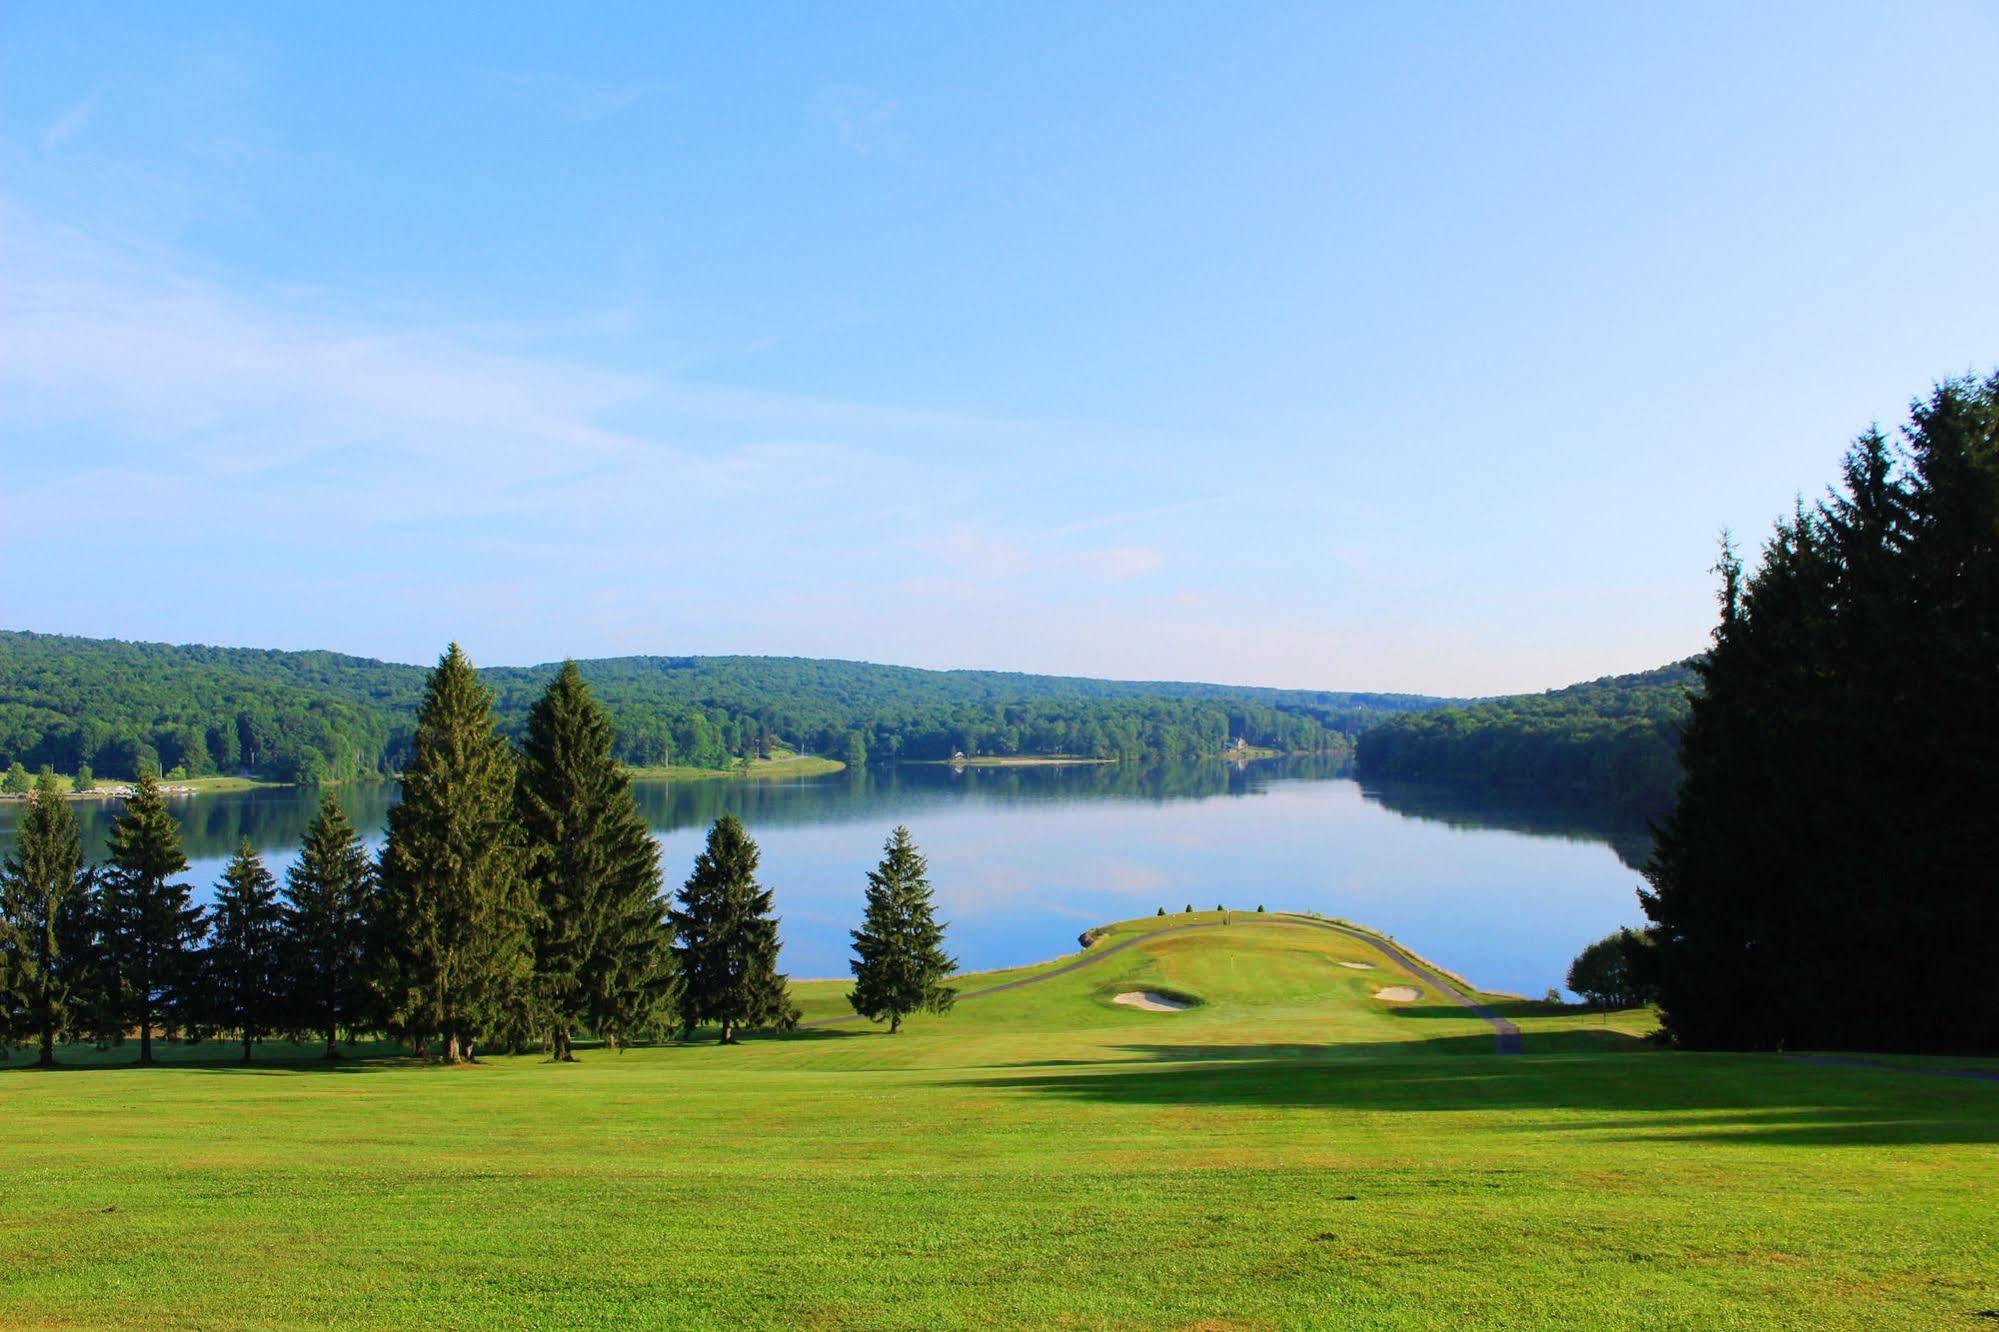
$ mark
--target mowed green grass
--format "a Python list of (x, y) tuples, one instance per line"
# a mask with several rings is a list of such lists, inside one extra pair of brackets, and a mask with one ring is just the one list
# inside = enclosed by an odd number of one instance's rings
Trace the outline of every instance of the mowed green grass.
[[(899, 1036), (851, 1024), (741, 1045), (588, 1052), (572, 1067), (521, 1056), (456, 1070), (385, 1059), (245, 1070), (225, 1063), (0, 1073), (0, 1326), (901, 1327), (1978, 1327), (1999, 1303), (1999, 1084), (1785, 1059), (1672, 1054), (1639, 1042), (1647, 1014), (1583, 1015), (1501, 1000), (1526, 1032), (1528, 1054), (1499, 1058), (1486, 1025), (1440, 1000), (1396, 1006), (1370, 997), (1380, 985), (1413, 982), (1368, 945), (1321, 929), (1235, 915), (1228, 927), (1159, 935), (1091, 966), (911, 1022)], [(1148, 987), (1202, 999), (1184, 1014), (1117, 1008), (1108, 996)], [(809, 1019), (841, 1012), (839, 984), (798, 986)], [(1188, 918), (1123, 925), (1096, 948)]]

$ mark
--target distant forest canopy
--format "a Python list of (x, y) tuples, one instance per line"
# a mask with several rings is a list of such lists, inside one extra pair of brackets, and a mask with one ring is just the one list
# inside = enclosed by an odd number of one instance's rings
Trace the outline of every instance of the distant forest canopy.
[(1359, 737), (1355, 761), (1361, 777), (1475, 784), (1484, 787), (1528, 786), (1547, 794), (1567, 793), (1611, 802), (1629, 812), (1651, 815), (1670, 809), (1679, 779), (1678, 734), (1689, 713), (1688, 691), (1700, 688), (1692, 660), (1649, 671), (1605, 678), (1539, 694), (1513, 696), (1393, 716)]
[[(617, 727), (617, 757), (630, 764), (718, 768), (780, 748), (874, 760), (1065, 754), (1139, 762), (1220, 753), (1234, 741), (1286, 751), (1344, 753), (1357, 733), (1386, 717), (1449, 702), (1416, 695), (1277, 690), (1190, 683), (1114, 681), (982, 671), (935, 671), (843, 661), (748, 657), (624, 657), (578, 663)], [(129, 780), (148, 764), (163, 773), (249, 773), (279, 780), (343, 780), (398, 771), (406, 757), (427, 668), (337, 654), (152, 644), (0, 630), (0, 763)], [(482, 670), (504, 732), (517, 739), (529, 706), (558, 669), (550, 665)]]

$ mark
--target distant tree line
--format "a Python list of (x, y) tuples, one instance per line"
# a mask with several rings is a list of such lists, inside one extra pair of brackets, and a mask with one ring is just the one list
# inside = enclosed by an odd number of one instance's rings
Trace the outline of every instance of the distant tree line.
[[(782, 974), (771, 890), (756, 881), (758, 850), (734, 815), (718, 818), (684, 888), (670, 901), (663, 891), (656, 847), (615, 757), (611, 722), (572, 663), (561, 668), (529, 709), (522, 745), (512, 747), (495, 727), (491, 695), (455, 644), (427, 680), (379, 864), (334, 800), (325, 798), (282, 885), (245, 840), (227, 865), (210, 906), (195, 905), (179, 828), (149, 767), (112, 825), (107, 863), (86, 864), (76, 821), (53, 774), (41, 778), (0, 875), (0, 1047), (32, 1045), (49, 1064), (59, 1041), (138, 1042), (140, 1063), (154, 1063), (154, 1038), (230, 1037), (249, 1061), (259, 1041), (278, 1036), (312, 1040), (337, 1058), (340, 1033), (381, 1032), (449, 1063), (474, 1059), (479, 1048), (544, 1049), (567, 1061), (579, 1034), (614, 1044), (714, 1025), (726, 1043), (746, 1029), (786, 1029), (798, 1020)], [(897, 828), (867, 889), (866, 924), (856, 935), (854, 1009), (895, 1029), (910, 1012), (948, 1009), (952, 960), (944, 953), (922, 859), (905, 829)]]
[[(1387, 715), (1440, 702), (1415, 696), (1329, 693), (1155, 682), (1120, 682), (993, 672), (937, 672), (851, 662), (739, 657), (683, 658), (644, 657), (586, 661), (579, 669), (611, 716), (616, 758), (632, 765), (719, 768), (782, 748), (883, 761), (967, 756), (1065, 754), (1143, 762), (1219, 753), (1234, 741), (1289, 751), (1344, 752), (1350, 737)], [(248, 773), (307, 782), (396, 773), (411, 756), (426, 673), (417, 667), (321, 652), (282, 652), (94, 640), (0, 631), (0, 763), (130, 780), (148, 766), (164, 774)], [(558, 668), (544, 667), (483, 670), (503, 737), (519, 742), (530, 710)]]
[(1580, 797), (1609, 808), (1641, 815), (1663, 814), (1671, 805), (1679, 778), (1678, 733), (1688, 714), (1688, 693), (1700, 683), (1691, 661), (1636, 674), (1611, 677), (1538, 694), (1496, 698), (1464, 706), (1405, 713), (1388, 719), (1358, 737), (1355, 764), (1361, 777), (1471, 784), (1486, 788), (1532, 788), (1538, 795)]
[(1871, 429), (1847, 452), (1839, 488), (1778, 525), (1751, 575), (1725, 542), (1721, 564), (1721, 613), (1680, 751), (1685, 777), (1657, 840), (1641, 902), (1651, 918), (1665, 1031), (1683, 1046), (1736, 1049), (1849, 1049), (1989, 1053), (1999, 1045), (1999, 789), (1999, 377), (1943, 383), (1914, 407), (1899, 447)]

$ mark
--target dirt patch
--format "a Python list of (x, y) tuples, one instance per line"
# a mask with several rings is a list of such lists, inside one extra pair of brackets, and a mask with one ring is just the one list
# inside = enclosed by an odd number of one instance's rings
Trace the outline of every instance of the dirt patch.
[(1421, 992), (1418, 988), (1409, 986), (1388, 986), (1374, 992), (1374, 998), (1395, 1002), (1411, 1002), (1420, 998)]
[(1173, 996), (1151, 991), (1122, 992), (1113, 997), (1113, 1003), (1152, 1012), (1175, 1012), (1184, 1011), (1195, 1006), (1190, 1002)]
[(1375, 969), (1374, 964), (1365, 962), (1351, 961), (1343, 961), (1338, 964), (1343, 967), (1360, 970), (1371, 970)]

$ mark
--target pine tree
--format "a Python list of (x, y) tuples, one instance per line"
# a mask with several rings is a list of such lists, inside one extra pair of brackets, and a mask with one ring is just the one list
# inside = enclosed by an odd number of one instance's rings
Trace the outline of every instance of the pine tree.
[(274, 879), (246, 838), (241, 841), (216, 889), (211, 915), (210, 942), (201, 957), (209, 1023), (219, 1030), (236, 1030), (241, 1038), (243, 1063), (251, 1063), (254, 1044), (282, 1023), (286, 986), (283, 916)]
[(493, 727), (491, 693), (480, 684), (469, 660), (454, 642), (428, 679), (401, 785), (402, 799), (390, 813), (388, 837), (381, 863), (381, 972), (378, 982), (387, 1023), (410, 1037), (422, 1053), (430, 1036), (441, 1037), (447, 1062), (471, 1059), (480, 1036), (501, 1036), (521, 1026), (531, 994), (530, 925), (534, 912), (525, 877), (526, 844), (514, 816), (515, 759)]
[(533, 856), (529, 875), (541, 911), (534, 930), (536, 984), (556, 1060), (573, 1060), (572, 1030), (584, 1026), (614, 1043), (631, 1032), (665, 1023), (672, 1003), (673, 962), (656, 846), (634, 800), (626, 773), (613, 756), (612, 724), (572, 662), (567, 662), (528, 714), (516, 804)]
[(1750, 578), (1730, 546), (1721, 559), (1721, 615), (1682, 740), (1678, 803), (1657, 834), (1641, 901), (1653, 921), (1654, 966), (1666, 1031), (1681, 1045), (1711, 1048), (1865, 1049), (1975, 1053), (1999, 1048), (1999, 987), (1908, 987), (1887, 998), (1853, 976), (1902, 971), (1976, 977), (1993, 971), (1999, 918), (1992, 868), (1999, 854), (1999, 670), (1999, 378), (1943, 384), (1913, 410), (1900, 460), (1879, 431), (1863, 433), (1845, 457), (1841, 490), (1778, 525)]
[(351, 1031), (363, 1013), (367, 997), (364, 985), (368, 915), (376, 872), (360, 837), (333, 796), (323, 796), (318, 814), (308, 828), (299, 858), (286, 874), (284, 919), (289, 972), (288, 1027), (324, 1037), (324, 1057), (338, 1059), (337, 1030), (344, 1023)]
[(766, 1027), (789, 1030), (799, 1015), (788, 999), (785, 977), (776, 970), (779, 947), (777, 919), (770, 915), (774, 895), (754, 880), (760, 852), (734, 814), (725, 814), (717, 820), (669, 916), (676, 935), (674, 950), (681, 990), (680, 1017), (684, 1034), (703, 1022), (719, 1022), (721, 1043), (733, 1043), (740, 1027)]
[(31, 1037), (39, 1043), (39, 1064), (52, 1067), (54, 1040), (69, 1029), (71, 991), (79, 986), (86, 957), (76, 944), (81, 931), (92, 877), (84, 864), (77, 823), (53, 775), (43, 774), (17, 833), (15, 849), (0, 871), (0, 1042)]
[(955, 1000), (955, 990), (944, 982), (956, 971), (956, 962), (943, 951), (944, 929), (935, 920), (926, 862), (903, 825), (896, 827), (885, 843), (883, 860), (869, 875), (863, 927), (852, 932), (856, 956), (850, 964), (857, 982), (847, 998), (856, 1012), (876, 1022), (888, 1018), (891, 1034), (898, 1032), (903, 1018), (913, 1012), (947, 1013)]
[(156, 1027), (166, 1035), (191, 1029), (199, 1018), (195, 951), (206, 928), (201, 909), (192, 903), (190, 885), (173, 879), (188, 869), (177, 822), (169, 810), (152, 768), (142, 770), (133, 794), (111, 826), (109, 867), (102, 879), (97, 912), (97, 1035), (116, 1044), (131, 1025), (140, 1029), (140, 1064), (153, 1064), (152, 1039)]

